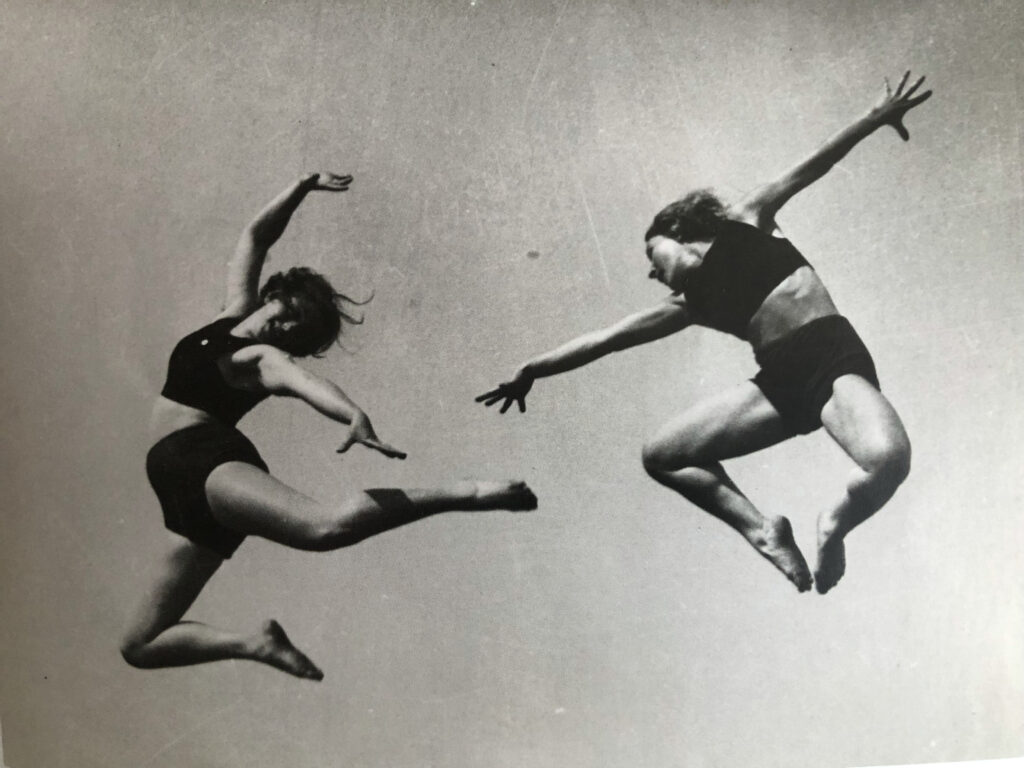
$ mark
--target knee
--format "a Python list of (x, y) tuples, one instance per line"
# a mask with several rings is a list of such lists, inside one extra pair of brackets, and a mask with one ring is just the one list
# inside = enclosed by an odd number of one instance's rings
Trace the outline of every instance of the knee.
[(643, 447), (641, 457), (643, 466), (648, 475), (653, 479), (660, 482), (667, 476), (680, 470), (692, 464), (686, 455), (679, 452), (670, 450), (663, 444), (655, 440), (646, 442)]
[(120, 653), (125, 662), (134, 667), (139, 668), (146, 668), (146, 642), (132, 635), (129, 635), (122, 639), (120, 646)]
[(644, 444), (641, 455), (642, 464), (647, 474), (653, 479), (657, 480), (666, 473), (666, 466), (664, 457), (656, 444), (649, 442)]
[(882, 490), (893, 492), (905, 481), (909, 474), (911, 465), (911, 447), (908, 439), (904, 435), (881, 443), (872, 450), (864, 463), (863, 469), (867, 472), (873, 485)]

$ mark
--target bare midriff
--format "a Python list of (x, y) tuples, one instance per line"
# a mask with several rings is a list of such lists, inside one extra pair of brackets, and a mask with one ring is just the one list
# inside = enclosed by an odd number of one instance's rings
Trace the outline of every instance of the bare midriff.
[(155, 443), (170, 434), (189, 427), (209, 423), (217, 423), (216, 419), (207, 412), (178, 403), (162, 396), (158, 396), (152, 409), (150, 421), (150, 433), (151, 443)]
[(823, 283), (811, 267), (805, 266), (798, 269), (776, 286), (753, 315), (747, 329), (747, 338), (756, 353), (772, 342), (818, 318), (839, 314), (837, 309)]

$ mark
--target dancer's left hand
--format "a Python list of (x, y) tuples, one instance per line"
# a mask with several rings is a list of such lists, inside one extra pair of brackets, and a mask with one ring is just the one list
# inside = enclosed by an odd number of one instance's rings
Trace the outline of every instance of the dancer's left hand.
[(322, 172), (309, 174), (304, 178), (309, 185), (309, 189), (317, 191), (325, 191), (340, 192), (347, 191), (353, 180), (353, 175), (341, 175), (328, 172)]
[(405, 459), (407, 454), (383, 442), (377, 437), (369, 420), (364, 413), (353, 419), (348, 434), (340, 447), (336, 449), (336, 453), (344, 453), (355, 444), (361, 444), (378, 452), (389, 458)]
[(877, 120), (879, 125), (891, 125), (905, 142), (911, 137), (903, 123), (903, 118), (908, 111), (928, 99), (933, 94), (930, 90), (912, 98), (913, 95), (924, 81), (925, 77), (921, 76), (908, 89), (904, 90), (910, 75), (909, 69), (903, 76), (894, 93), (891, 88), (888, 79), (885, 79), (885, 92), (872, 109), (870, 113), (873, 119)]

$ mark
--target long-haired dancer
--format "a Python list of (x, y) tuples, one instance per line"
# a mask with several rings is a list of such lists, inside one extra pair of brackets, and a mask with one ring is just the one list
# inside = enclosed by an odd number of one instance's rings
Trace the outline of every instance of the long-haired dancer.
[(337, 451), (359, 444), (396, 459), (406, 455), (379, 439), (366, 413), (335, 384), (300, 367), (293, 358), (323, 354), (337, 339), (343, 322), (361, 322), (342, 307), (347, 300), (321, 275), (304, 267), (273, 275), (259, 288), (260, 273), (268, 250), (283, 233), (292, 214), (310, 191), (345, 192), (353, 178), (328, 173), (307, 175), (284, 190), (245, 228), (229, 267), (226, 307), (215, 320), (182, 338), (171, 353), (166, 382), (153, 413), (154, 444), (147, 456), (146, 469), (162, 508), (170, 542), (122, 640), (122, 654), (128, 663), (141, 668), (180, 666), (233, 658), (257, 660), (300, 677), (319, 680), (323, 676), (315, 663), (293, 646), (277, 621), (266, 621), (257, 632), (235, 633), (181, 618), (223, 561), (231, 556), (247, 535), (256, 535), (298, 550), (327, 551), (349, 546), (382, 532), (444, 511), (533, 510), (537, 500), (522, 482), (461, 482), (430, 490), (377, 489), (356, 493), (344, 499), (321, 503), (273, 478), (252, 443), (234, 427), (241, 417), (270, 394), (298, 398), (332, 420), (348, 426)]
[(898, 415), (880, 391), (872, 358), (848, 321), (841, 316), (817, 273), (778, 229), (775, 216), (788, 200), (824, 175), (856, 145), (880, 127), (889, 125), (906, 141), (905, 113), (931, 96), (929, 91), (915, 96), (924, 78), (907, 87), (909, 71), (893, 91), (886, 80), (884, 93), (871, 109), (778, 179), (757, 188), (728, 208), (707, 190), (695, 191), (657, 213), (645, 236), (650, 275), (673, 290), (664, 301), (604, 329), (580, 337), (523, 365), (510, 380), (476, 399), (489, 406), (502, 401), (502, 413), (515, 401), (522, 412), (535, 379), (570, 371), (610, 353), (664, 337), (696, 324), (732, 334), (750, 343), (761, 369), (753, 379), (700, 402), (664, 426), (643, 448), (643, 464), (651, 477), (734, 528), (803, 592), (811, 588), (812, 577), (786, 517), (762, 515), (730, 479), (720, 463), (824, 426), (857, 466), (838, 502), (819, 516), (817, 564), (813, 575), (817, 590), (824, 594), (838, 582), (845, 570), (844, 537), (886, 503), (909, 472), (910, 443)]

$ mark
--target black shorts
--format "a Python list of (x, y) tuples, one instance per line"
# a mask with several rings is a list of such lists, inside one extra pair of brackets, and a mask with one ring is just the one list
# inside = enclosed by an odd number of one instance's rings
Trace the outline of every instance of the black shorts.
[(838, 377), (848, 374), (858, 374), (880, 390), (875, 366), (868, 350), (847, 319), (837, 314), (816, 319), (767, 345), (755, 354), (761, 369), (752, 380), (781, 415), (787, 426), (796, 434), (808, 434), (821, 426), (820, 413), (832, 394), (832, 385)]
[(216, 423), (204, 423), (176, 431), (158, 441), (146, 455), (146, 472), (161, 505), (166, 528), (216, 552), (222, 557), (230, 558), (246, 536), (225, 527), (214, 519), (206, 496), (205, 483), (211, 472), (223, 463), (241, 461), (267, 471), (267, 466), (251, 442), (235, 428)]

